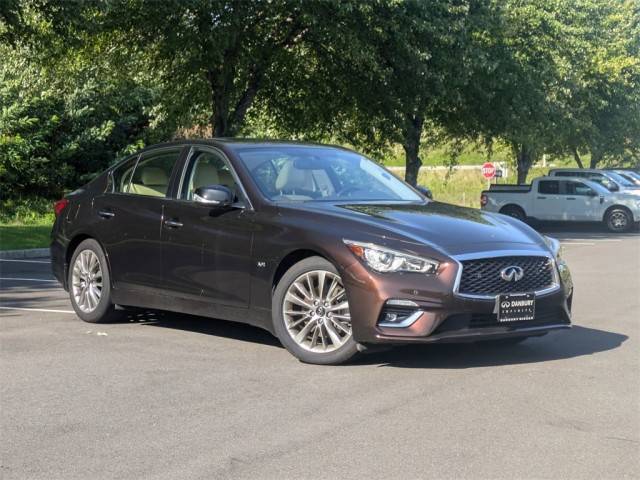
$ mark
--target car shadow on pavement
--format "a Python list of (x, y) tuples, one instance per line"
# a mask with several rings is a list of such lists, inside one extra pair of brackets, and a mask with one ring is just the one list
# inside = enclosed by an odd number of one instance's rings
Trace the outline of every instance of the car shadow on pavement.
[(131, 310), (124, 313), (124, 317), (117, 323), (139, 323), (145, 325), (186, 331), (227, 338), (242, 341), (284, 348), (276, 338), (268, 332), (255, 326), (228, 321), (168, 312), (144, 310)]
[[(375, 365), (383, 367), (439, 369), (458, 369), (545, 362), (595, 354), (619, 347), (629, 337), (613, 332), (574, 325), (572, 329), (528, 339), (522, 343), (514, 345), (497, 345), (483, 342), (473, 343), (408, 345), (391, 347), (357, 356), (349, 365)], [(126, 312), (123, 323), (139, 323), (143, 325), (181, 330), (276, 347), (283, 348), (278, 339), (263, 329), (249, 325), (227, 321), (173, 313), (141, 310)]]
[(409, 345), (361, 356), (355, 363), (362, 364), (377, 364), (381, 367), (442, 369), (461, 369), (542, 362), (565, 359), (594, 354), (614, 349), (620, 346), (628, 337), (622, 334), (580, 326), (574, 326), (571, 330), (551, 333), (542, 337), (530, 338), (519, 344), (509, 345), (499, 345), (483, 342), (464, 344)]

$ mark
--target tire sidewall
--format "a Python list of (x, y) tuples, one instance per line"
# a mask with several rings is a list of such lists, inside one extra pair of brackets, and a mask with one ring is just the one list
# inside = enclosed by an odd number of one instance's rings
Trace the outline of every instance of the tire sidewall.
[[(110, 274), (106, 258), (102, 249), (97, 241), (93, 239), (87, 239), (80, 243), (74, 252), (69, 266), (68, 273), (69, 296), (75, 312), (83, 321), (91, 323), (97, 323), (106, 321), (108, 316), (113, 312), (114, 306), (111, 302), (111, 293)], [(100, 267), (102, 272), (102, 282), (103, 286), (100, 301), (95, 310), (89, 313), (82, 311), (76, 304), (73, 292), (73, 271), (76, 259), (82, 251), (90, 250), (95, 253), (100, 263)]]
[(285, 348), (302, 362), (327, 365), (345, 363), (357, 353), (357, 344), (352, 336), (346, 343), (336, 350), (328, 353), (317, 353), (306, 350), (299, 346), (291, 337), (286, 327), (283, 312), (283, 304), (286, 293), (291, 284), (302, 274), (315, 270), (325, 270), (340, 275), (334, 265), (321, 257), (309, 257), (295, 264), (283, 275), (275, 289), (272, 301), (272, 319), (274, 332)]

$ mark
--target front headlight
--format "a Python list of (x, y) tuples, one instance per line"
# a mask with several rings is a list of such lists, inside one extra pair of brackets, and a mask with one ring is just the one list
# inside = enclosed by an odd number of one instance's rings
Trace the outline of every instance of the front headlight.
[(430, 274), (436, 274), (440, 264), (436, 260), (415, 256), (370, 243), (363, 243), (344, 239), (344, 243), (351, 251), (355, 255), (362, 260), (373, 270), (380, 273), (399, 272), (412, 272)]

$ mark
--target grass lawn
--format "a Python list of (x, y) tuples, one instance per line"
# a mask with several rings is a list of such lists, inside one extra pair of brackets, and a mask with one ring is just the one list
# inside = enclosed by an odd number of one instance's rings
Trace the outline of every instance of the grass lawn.
[(22, 225), (13, 225), (0, 225), (0, 250), (11, 250), (48, 247), (50, 243), (50, 233), (52, 228), (52, 224)]

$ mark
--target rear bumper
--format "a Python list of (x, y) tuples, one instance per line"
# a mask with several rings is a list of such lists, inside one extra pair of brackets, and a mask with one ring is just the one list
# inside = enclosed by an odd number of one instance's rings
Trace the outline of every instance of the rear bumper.
[[(357, 342), (365, 344), (390, 344), (456, 342), (469, 342), (510, 337), (539, 336), (555, 330), (571, 328), (571, 302), (573, 289), (569, 273), (566, 267), (559, 274), (559, 286), (546, 294), (536, 296), (536, 311), (534, 321), (498, 322), (495, 299), (478, 299), (462, 297), (453, 292), (459, 266), (451, 262), (436, 278), (416, 275), (388, 276), (374, 274), (359, 263), (349, 266), (343, 277), (349, 298), (354, 338)], [(411, 325), (401, 328), (382, 327), (378, 324), (389, 299), (407, 299), (415, 303), (415, 309), (422, 312)]]
[(50, 246), (51, 266), (53, 275), (62, 285), (65, 290), (68, 290), (67, 281), (68, 274), (67, 270), (66, 253), (66, 248), (58, 238), (54, 238)]

